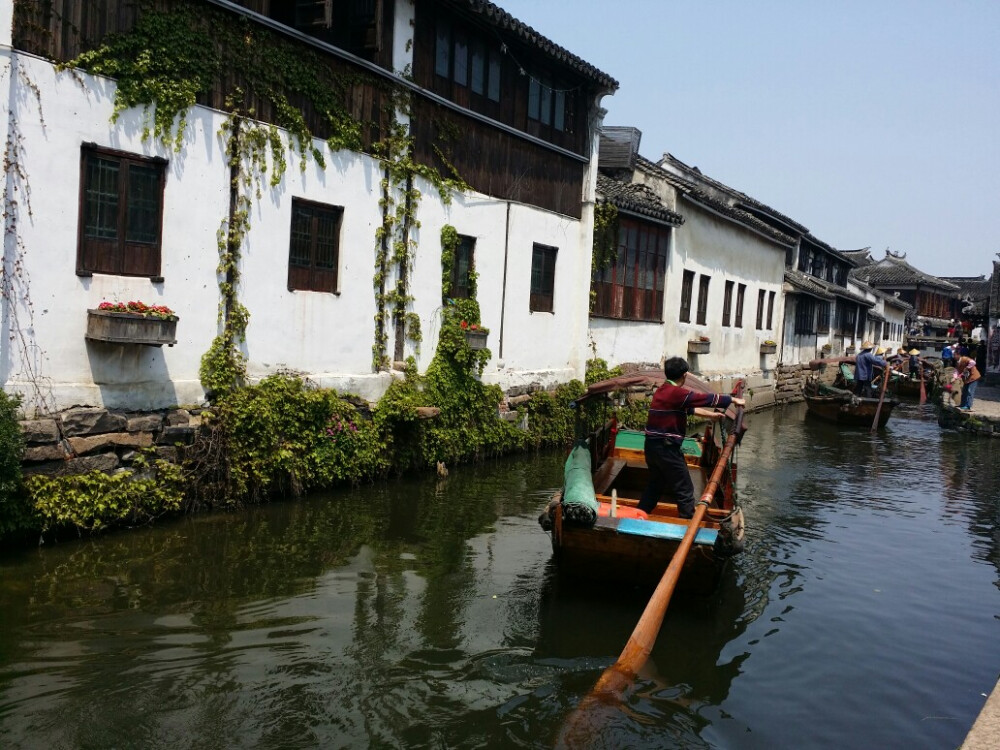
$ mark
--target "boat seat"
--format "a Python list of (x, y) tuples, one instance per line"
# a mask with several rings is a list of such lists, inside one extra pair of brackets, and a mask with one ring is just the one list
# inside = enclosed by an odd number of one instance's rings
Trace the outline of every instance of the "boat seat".
[(623, 468), (627, 465), (626, 459), (620, 458), (607, 460), (594, 477), (594, 487), (595, 493), (599, 495), (606, 494), (608, 489), (620, 473)]

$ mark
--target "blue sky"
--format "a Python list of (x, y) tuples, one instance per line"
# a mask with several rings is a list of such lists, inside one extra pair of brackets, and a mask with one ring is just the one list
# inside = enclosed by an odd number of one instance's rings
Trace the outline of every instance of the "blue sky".
[(665, 152), (742, 191), (807, 226), (820, 239), (844, 251), (868, 246), (879, 259), (887, 247), (928, 273), (945, 276), (990, 275), (1000, 241), (1000, 0), (683, 0), (636, 0), (614, 3), (591, 0), (493, 0), (512, 15), (619, 81), (619, 92), (603, 100), (608, 125), (632, 125), (642, 130), (640, 153), (655, 161)]

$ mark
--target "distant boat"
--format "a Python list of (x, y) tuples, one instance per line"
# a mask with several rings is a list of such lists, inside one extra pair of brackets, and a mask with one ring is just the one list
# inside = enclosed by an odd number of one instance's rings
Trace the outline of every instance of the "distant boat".
[[(618, 585), (655, 585), (666, 570), (688, 527), (688, 520), (679, 517), (677, 505), (668, 498), (658, 504), (649, 515), (636, 508), (647, 482), (648, 472), (643, 452), (644, 432), (635, 430), (619, 430), (614, 415), (588, 435), (580, 436), (567, 457), (563, 488), (555, 495), (539, 519), (542, 528), (551, 532), (551, 540), (560, 575), (589, 580), (613, 581)], [(736, 502), (735, 441), (722, 467), (718, 490), (702, 521), (690, 553), (685, 559), (678, 586), (687, 590), (712, 591), (729, 558), (741, 551), (744, 529), (743, 511)], [(724, 454), (721, 434), (726, 428), (709, 422), (703, 434), (685, 438), (682, 448), (698, 499)], [(609, 393), (639, 386), (657, 386), (665, 380), (662, 372), (647, 371), (594, 383), (576, 404), (578, 410), (589, 404), (606, 403)], [(712, 392), (706, 385), (689, 373), (684, 385), (694, 390)]]

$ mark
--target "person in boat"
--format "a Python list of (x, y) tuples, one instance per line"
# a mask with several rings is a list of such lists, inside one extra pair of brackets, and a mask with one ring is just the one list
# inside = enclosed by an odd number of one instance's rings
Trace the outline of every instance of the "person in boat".
[(745, 399), (719, 394), (699, 393), (683, 387), (689, 368), (688, 361), (680, 357), (670, 357), (663, 363), (666, 382), (655, 391), (649, 409), (645, 431), (644, 453), (648, 471), (649, 480), (638, 505), (639, 509), (647, 513), (654, 509), (665, 490), (676, 501), (681, 518), (692, 518), (695, 506), (694, 487), (681, 448), (687, 429), (687, 414), (693, 414), (712, 419), (721, 419), (724, 412), (710, 410), (715, 407), (724, 410), (732, 404), (744, 407)]
[(920, 351), (914, 348), (908, 352), (909, 358), (909, 374), (911, 379), (919, 379), (919, 376), (921, 364)]
[(873, 397), (872, 381), (875, 368), (885, 370), (888, 365), (884, 358), (873, 353), (874, 344), (866, 339), (862, 344), (862, 352), (857, 357), (855, 363), (856, 372), (855, 377), (855, 393), (862, 397)]
[(961, 400), (959, 408), (966, 411), (970, 411), (972, 407), (975, 393), (981, 376), (979, 369), (977, 368), (975, 360), (967, 356), (962, 356), (957, 360), (954, 378), (956, 380), (960, 380), (962, 384)]
[(903, 347), (900, 347), (897, 351), (887, 356), (886, 359), (891, 369), (897, 371), (901, 371), (905, 360)]

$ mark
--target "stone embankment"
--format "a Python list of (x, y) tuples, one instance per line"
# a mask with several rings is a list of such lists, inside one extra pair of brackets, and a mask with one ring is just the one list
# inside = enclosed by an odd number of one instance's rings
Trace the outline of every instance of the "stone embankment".
[[(149, 413), (136, 413), (88, 407), (71, 409), (52, 415), (20, 422), (27, 443), (22, 463), (24, 475), (41, 474), (51, 476), (79, 474), (99, 470), (110, 473), (129, 466), (140, 450), (152, 448), (159, 458), (176, 463), (183, 459), (183, 447), (193, 443), (202, 421), (201, 408), (178, 408)], [(748, 409), (756, 411), (779, 404), (801, 401), (803, 384), (810, 370), (802, 365), (780, 366), (775, 369), (745, 377)], [(518, 412), (536, 391), (544, 388), (535, 383), (511, 389), (499, 409), (501, 417), (526, 427), (523, 414)], [(740, 376), (706, 373), (701, 376), (719, 393), (730, 393)], [(657, 364), (632, 365), (632, 369), (657, 368)], [(633, 396), (641, 398), (651, 395), (652, 388)]]
[[(806, 365), (797, 364), (793, 365), (780, 365), (776, 372), (775, 394), (774, 399), (776, 403), (784, 404), (804, 401), (803, 391), (806, 380), (811, 371)], [(836, 368), (826, 368), (832, 370)]]
[(130, 464), (142, 449), (153, 449), (158, 457), (174, 463), (179, 461), (183, 446), (191, 444), (201, 423), (200, 410), (174, 409), (160, 412), (135, 414), (98, 408), (74, 408), (51, 416), (20, 422), (27, 443), (21, 466), (25, 475), (39, 474), (57, 476), (85, 473), (94, 470), (113, 472)]
[(971, 411), (965, 411), (958, 408), (959, 398), (959, 391), (945, 392), (938, 410), (938, 421), (940, 426), (991, 436), (1000, 437), (1000, 387), (981, 385), (976, 392)]

